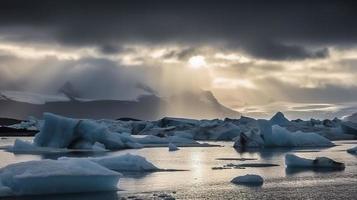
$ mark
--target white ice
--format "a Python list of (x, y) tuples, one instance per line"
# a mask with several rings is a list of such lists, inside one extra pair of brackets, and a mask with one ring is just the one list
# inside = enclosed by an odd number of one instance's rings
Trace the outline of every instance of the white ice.
[(128, 154), (124, 154), (126, 155), (114, 156), (99, 157), (89, 158), (70, 158), (64, 157), (59, 159), (62, 160), (89, 160), (109, 169), (120, 172), (128, 172), (133, 171), (137, 172), (152, 171), (156, 171), (160, 169), (158, 168), (150, 162), (145, 159), (147, 158), (141, 157), (143, 156)]
[(286, 129), (278, 125), (271, 125), (270, 121), (264, 120), (257, 120), (255, 125), (254, 125), (249, 129), (241, 134), (235, 139), (234, 147), (329, 147), (334, 145), (331, 141), (324, 137), (316, 133), (299, 131), (293, 132)]
[(62, 94), (51, 95), (47, 95), (35, 93), (26, 92), (14, 91), (4, 91), (0, 93), (0, 97), (1, 95), (7, 99), (9, 99), (15, 101), (33, 104), (44, 104), (48, 102), (61, 102), (70, 101), (70, 100), (66, 95)]
[(121, 175), (121, 174), (106, 168), (93, 162), (86, 160), (41, 160), (37, 161), (31, 161), (12, 164), (0, 169), (0, 181), (2, 186), (0, 189), (1, 193), (0, 196), (7, 196), (12, 194), (17, 195), (53, 194), (57, 193), (92, 192), (117, 190), (117, 184)]
[(289, 131), (285, 128), (281, 127), (277, 125), (273, 125), (272, 127), (272, 131), (271, 138), (269, 138), (270, 143), (267, 143), (266, 146), (270, 146), (291, 147), (329, 147), (334, 145), (331, 141), (326, 138), (315, 133), (302, 132), (302, 131), (293, 132)]

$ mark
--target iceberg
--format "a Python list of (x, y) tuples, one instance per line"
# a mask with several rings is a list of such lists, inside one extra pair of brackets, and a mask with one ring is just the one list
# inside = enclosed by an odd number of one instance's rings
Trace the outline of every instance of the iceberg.
[(310, 132), (304, 132), (300, 131), (292, 132), (278, 125), (271, 126), (270, 123), (265, 120), (258, 120), (257, 122), (258, 126), (252, 128), (248, 131), (240, 134), (236, 139), (234, 145), (235, 148), (242, 148), (247, 147), (251, 148), (253, 147), (257, 148), (262, 147), (330, 147), (334, 145), (331, 141), (324, 137), (316, 133)]
[(89, 149), (85, 148), (75, 149), (59, 148), (45, 147), (39, 147), (30, 142), (19, 139), (16, 139), (13, 146), (11, 146), (6, 149), (8, 152), (12, 152), (16, 154), (41, 154), (58, 153), (79, 152), (96, 152), (107, 151), (102, 144), (98, 143), (96, 143)]
[(31, 161), (12, 164), (0, 169), (0, 189), (1, 193), (0, 196), (7, 196), (12, 194), (17, 195), (53, 194), (60, 193), (98, 192), (99, 191), (113, 191), (117, 190), (117, 184), (121, 175), (120, 173), (115, 172), (93, 162), (86, 160), (42, 160), (38, 161)]
[(106, 149), (113, 150), (132, 148), (139, 148), (142, 146), (140, 144), (136, 144), (135, 139), (131, 135), (124, 133), (119, 133), (110, 131), (107, 127), (102, 124), (96, 122), (92, 120), (86, 120), (72, 119), (49, 113), (44, 113), (44, 122), (41, 128), (39, 133), (35, 135), (34, 142), (34, 146), (41, 147), (61, 148), (78, 149), (93, 149), (94, 144), (97, 143), (103, 144)]
[(305, 132), (299, 131), (295, 132), (291, 132), (284, 128), (277, 125), (273, 125), (272, 128), (272, 134), (270, 139), (270, 143), (266, 144), (266, 146), (270, 146), (291, 147), (330, 147), (335, 145), (331, 142), (331, 141), (324, 137), (312, 132)]
[(115, 156), (98, 157), (92, 158), (73, 158), (63, 157), (58, 159), (61, 160), (88, 160), (92, 162), (94, 162), (108, 169), (120, 172), (143, 172), (156, 171), (160, 169), (157, 167), (143, 157), (138, 155), (126, 154), (125, 155)]
[(231, 180), (232, 183), (237, 184), (247, 185), (254, 186), (261, 186), (263, 184), (264, 180), (261, 176), (252, 174), (247, 174), (247, 175), (235, 177), (235, 178)]
[(180, 149), (175, 145), (173, 143), (169, 143), (168, 145), (169, 151), (176, 151)]
[(210, 140), (216, 140), (231, 141), (236, 137), (240, 135), (241, 131), (241, 128), (233, 123), (227, 122), (228, 123), (224, 123), (221, 125), (214, 127), (207, 131), (208, 136)]
[(286, 118), (282, 112), (277, 112), (270, 120), (271, 124), (274, 125), (285, 126), (290, 124), (290, 121)]
[(357, 146), (353, 148), (347, 150), (347, 152), (353, 154), (357, 154)]
[(285, 157), (285, 163), (288, 168), (316, 168), (335, 169), (344, 169), (345, 167), (344, 163), (337, 162), (329, 158), (325, 157), (318, 157), (314, 159), (310, 159), (302, 158), (292, 154), (287, 154)]

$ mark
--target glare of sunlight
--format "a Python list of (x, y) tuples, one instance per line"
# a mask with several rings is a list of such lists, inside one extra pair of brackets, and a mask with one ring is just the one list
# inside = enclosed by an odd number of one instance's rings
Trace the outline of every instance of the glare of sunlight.
[(198, 55), (196, 56), (192, 56), (188, 61), (190, 67), (197, 69), (207, 66), (207, 64), (204, 56)]

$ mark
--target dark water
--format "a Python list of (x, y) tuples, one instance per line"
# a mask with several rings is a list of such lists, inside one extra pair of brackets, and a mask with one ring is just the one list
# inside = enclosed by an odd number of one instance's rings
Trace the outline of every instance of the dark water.
[[(238, 152), (232, 148), (232, 143), (219, 143), (225, 147), (200, 147), (182, 148), (178, 151), (170, 152), (165, 148), (151, 148), (135, 150), (129, 150), (105, 153), (111, 155), (118, 155), (128, 153), (136, 154), (144, 156), (160, 168), (171, 169), (181, 169), (186, 171), (149, 173), (143, 174), (127, 174), (121, 179), (118, 185), (121, 191), (109, 193), (101, 193), (79, 194), (24, 197), (23, 199), (117, 199), (123, 197), (133, 197), (147, 199), (160, 199), (153, 195), (165, 193), (169, 194), (177, 199), (357, 199), (357, 156), (349, 154), (344, 150), (357, 145), (357, 141), (338, 141), (338, 146), (330, 148), (298, 149), (269, 149), (253, 152)], [(346, 164), (346, 169), (342, 171), (285, 170), (284, 157), (286, 153), (291, 153), (308, 158), (314, 158), (318, 156), (326, 156)], [(257, 187), (238, 186), (230, 183), (232, 178), (248, 173), (261, 175), (265, 180), (263, 186)], [(11, 153), (0, 151), (1, 166), (16, 162), (28, 160), (48, 158), (55, 158), (61, 155), (15, 155)], [(237, 164), (263, 163), (276, 164), (280, 166), (235, 169), (212, 170), (212, 167), (219, 167), (230, 163)], [(237, 160), (217, 160), (217, 158), (255, 158), (256, 160), (241, 161)], [(66, 156), (90, 156), (90, 154), (80, 154), (66, 154)], [(11, 140), (7, 140), (1, 144), (11, 143)], [(95, 154), (91, 156), (102, 156)]]

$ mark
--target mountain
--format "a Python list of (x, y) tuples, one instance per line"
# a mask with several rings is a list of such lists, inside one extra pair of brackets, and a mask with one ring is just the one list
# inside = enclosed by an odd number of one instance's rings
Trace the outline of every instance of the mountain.
[(61, 93), (57, 95), (47, 95), (24, 92), (10, 92), (6, 91), (0, 93), (0, 116), (11, 118), (24, 119), (30, 116), (41, 117), (43, 112), (50, 112), (70, 117), (81, 118), (92, 118), (96, 119), (103, 118), (107, 118), (114, 119), (122, 117), (150, 120), (158, 119), (165, 116), (169, 116), (195, 118), (222, 118), (226, 117), (235, 118), (239, 117), (240, 113), (230, 109), (219, 103), (212, 93), (208, 91), (190, 92), (186, 92), (166, 98), (157, 96), (152, 94), (140, 96), (137, 100), (131, 100), (127, 101), (121, 100), (92, 100), (76, 98), (71, 92), (74, 91), (70, 85), (70, 92), (65, 94)]
[(223, 118), (227, 117), (232, 118), (236, 118), (240, 116), (240, 113), (222, 105), (215, 97), (211, 91), (206, 91), (200, 90), (202, 91), (186, 91), (166, 98), (167, 105), (166, 106), (166, 115), (168, 116), (181, 117), (201, 119), (203, 118), (207, 119), (218, 118)]

